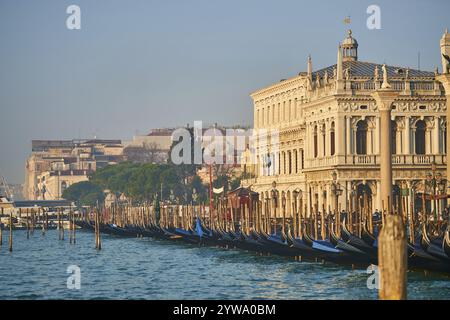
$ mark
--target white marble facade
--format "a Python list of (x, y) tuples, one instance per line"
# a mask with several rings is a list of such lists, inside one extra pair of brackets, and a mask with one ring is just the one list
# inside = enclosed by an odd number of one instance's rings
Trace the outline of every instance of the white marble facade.
[[(278, 139), (263, 139), (256, 142), (255, 177), (247, 180), (243, 183), (261, 193), (264, 206), (269, 202), (274, 181), (281, 197), (286, 197), (288, 214), (292, 214), (294, 200), (293, 191), (301, 191), (302, 199), (296, 198), (297, 204), (308, 214), (313, 210), (334, 210), (333, 171), (343, 193), (338, 199), (340, 209), (347, 210), (354, 199), (366, 193), (373, 210), (382, 208), (379, 192), (379, 172), (380, 124), (379, 111), (371, 93), (382, 85), (382, 64), (358, 61), (358, 44), (350, 32), (338, 49), (337, 64), (313, 72), (312, 59), (308, 58), (307, 72), (301, 72), (295, 77), (283, 80), (251, 94), (254, 104), (254, 132), (263, 130), (278, 133)], [(445, 177), (446, 155), (446, 100), (442, 86), (436, 79), (437, 72), (420, 71), (404, 67), (386, 66), (390, 85), (401, 93), (394, 103), (391, 126), (393, 141), (392, 159), (394, 184), (421, 192), (425, 186), (424, 182), (431, 169), (431, 162), (436, 162), (436, 170)], [(408, 212), (412, 209), (412, 198), (408, 197)]]

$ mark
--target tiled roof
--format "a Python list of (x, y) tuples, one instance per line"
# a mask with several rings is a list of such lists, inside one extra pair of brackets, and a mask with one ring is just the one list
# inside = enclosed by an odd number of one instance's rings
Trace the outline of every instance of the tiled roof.
[[(378, 71), (380, 80), (382, 80), (383, 73), (382, 70), (382, 64), (378, 64), (374, 63), (358, 61), (344, 61), (343, 64), (343, 70), (350, 68), (350, 78), (357, 77), (362, 77), (373, 78), (376, 66), (378, 66)], [(407, 68), (403, 67), (399, 67), (386, 65), (387, 70), (389, 78), (404, 78)], [(434, 78), (434, 72), (415, 70), (417, 69), (409, 69), (409, 78)], [(313, 79), (315, 80), (318, 73), (322, 79), (326, 71), (328, 73), (328, 77), (333, 77), (333, 69), (336, 68), (336, 64), (313, 72)]]

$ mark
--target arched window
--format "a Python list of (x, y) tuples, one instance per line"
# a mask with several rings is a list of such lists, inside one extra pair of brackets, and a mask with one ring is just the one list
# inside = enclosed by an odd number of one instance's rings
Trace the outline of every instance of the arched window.
[(326, 157), (326, 128), (325, 124), (323, 124), (322, 128), (321, 132), (322, 130), (322, 156)]
[(313, 144), (314, 142), (314, 158), (317, 158), (318, 154), (318, 145), (317, 126), (315, 126), (314, 129)]
[(281, 153), (278, 153), (278, 174), (281, 174)]
[(255, 123), (256, 127), (260, 127), (260, 111), (258, 108), (256, 111), (256, 121), (255, 119), (256, 125)]
[(395, 121), (391, 121), (391, 153), (393, 154), (397, 154), (397, 141), (396, 137), (397, 133), (397, 122)]
[(298, 172), (298, 154), (297, 150), (294, 150), (294, 156), (295, 170), (296, 175)]
[(289, 165), (288, 169), (288, 173), (291, 174), (292, 174), (292, 155), (291, 151), (288, 151), (288, 165)]
[(265, 124), (265, 118), (264, 116), (265, 110), (266, 109), (262, 108), (261, 117), (261, 126), (264, 126)]
[(331, 156), (335, 155), (335, 123), (333, 122), (331, 123), (330, 134), (330, 150)]
[(446, 124), (446, 122), (444, 122), (440, 127), (440, 136), (441, 134), (440, 140), (441, 144), (440, 151), (441, 154), (446, 154), (447, 135)]
[(420, 120), (416, 122), (415, 143), (415, 153), (418, 154), (425, 154), (425, 145), (426, 141), (425, 137), (426, 129), (426, 125), (425, 121), (421, 120)]
[(443, 131), (444, 139), (443, 137), (444, 142), (443, 147), (443, 151), (442, 153), (446, 154), (447, 152), (447, 127), (445, 122), (444, 127), (444, 133)]
[(356, 153), (360, 155), (368, 154), (367, 153), (367, 123), (365, 120), (361, 120), (357, 123), (356, 140)]

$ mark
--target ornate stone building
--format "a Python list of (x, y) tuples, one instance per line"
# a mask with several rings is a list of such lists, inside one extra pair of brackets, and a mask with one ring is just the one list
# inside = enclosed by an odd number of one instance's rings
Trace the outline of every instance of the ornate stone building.
[[(382, 208), (379, 179), (380, 125), (379, 111), (371, 93), (380, 88), (383, 81), (383, 65), (375, 63), (358, 61), (358, 43), (349, 30), (347, 37), (338, 48), (336, 64), (320, 70), (313, 71), (312, 60), (309, 56), (307, 71), (259, 90), (251, 94), (254, 104), (254, 124), (255, 132), (267, 131), (272, 138), (255, 139), (255, 165), (256, 177), (247, 180), (243, 183), (263, 195), (263, 203), (269, 204), (273, 188), (286, 200), (288, 213), (292, 213), (292, 206), (295, 201), (309, 214), (313, 210), (335, 210), (334, 188), (337, 182), (342, 194), (338, 199), (338, 209), (346, 210), (365, 194), (373, 210)], [(421, 207), (421, 196), (412, 201), (411, 190), (418, 194), (425, 190), (434, 161), (436, 174), (445, 178), (446, 154), (446, 100), (442, 85), (436, 80), (437, 72), (420, 71), (404, 67), (386, 66), (387, 77), (392, 88), (400, 93), (392, 108), (392, 152), (394, 195), (399, 194), (400, 189), (407, 190), (408, 212), (412, 203)], [(450, 44), (450, 39), (445, 33), (443, 39)], [(299, 190), (301, 195), (294, 198)]]

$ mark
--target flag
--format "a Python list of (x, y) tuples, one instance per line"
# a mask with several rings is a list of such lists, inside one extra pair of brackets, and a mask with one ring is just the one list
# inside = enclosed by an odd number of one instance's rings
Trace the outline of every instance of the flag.
[(350, 24), (351, 22), (350, 16), (347, 16), (344, 20), (344, 24)]
[(224, 187), (220, 187), (222, 188), (213, 188), (213, 192), (216, 194), (220, 194), (223, 193), (224, 189)]

